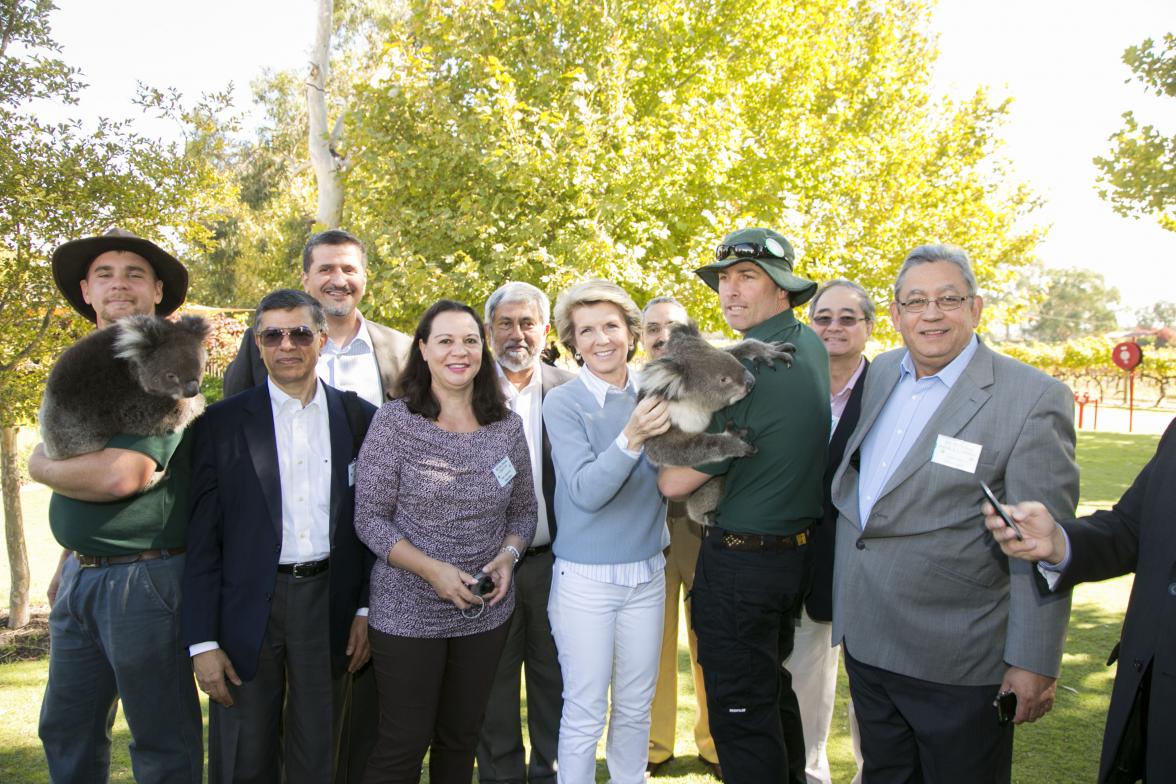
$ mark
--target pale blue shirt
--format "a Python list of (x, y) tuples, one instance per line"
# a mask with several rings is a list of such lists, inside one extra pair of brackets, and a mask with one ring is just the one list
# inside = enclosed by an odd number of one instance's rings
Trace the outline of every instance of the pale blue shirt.
[(906, 456), (971, 360), (978, 348), (978, 338), (974, 335), (960, 354), (936, 374), (916, 379), (915, 369), (908, 350), (901, 361), (899, 380), (862, 443), (859, 480), (859, 518), (864, 529), (876, 500), (897, 467)]

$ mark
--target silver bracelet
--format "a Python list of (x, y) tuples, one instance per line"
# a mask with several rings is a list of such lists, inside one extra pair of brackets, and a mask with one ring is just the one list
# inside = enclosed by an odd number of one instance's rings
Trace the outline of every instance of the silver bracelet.
[(521, 553), (516, 547), (510, 544), (506, 544), (500, 548), (499, 553), (509, 552), (513, 557), (514, 566), (518, 564), (521, 558)]

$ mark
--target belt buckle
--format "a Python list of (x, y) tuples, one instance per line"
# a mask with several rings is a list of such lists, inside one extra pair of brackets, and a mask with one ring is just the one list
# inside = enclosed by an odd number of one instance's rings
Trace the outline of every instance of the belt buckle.
[(293, 565), (292, 576), (296, 579), (312, 576), (312, 571), (315, 565), (312, 563), (302, 562)]
[(729, 532), (728, 532), (723, 535), (722, 539), (724, 546), (730, 549), (737, 549), (745, 544), (745, 539), (743, 536)]

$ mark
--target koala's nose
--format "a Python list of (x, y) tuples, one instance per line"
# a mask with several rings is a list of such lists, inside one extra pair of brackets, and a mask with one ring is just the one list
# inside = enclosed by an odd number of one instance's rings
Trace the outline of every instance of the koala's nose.
[(744, 384), (746, 389), (749, 394), (753, 388), (755, 384), (755, 378), (753, 374), (745, 370)]
[(193, 397), (199, 394), (199, 382), (192, 380), (185, 383), (184, 388), (184, 397)]

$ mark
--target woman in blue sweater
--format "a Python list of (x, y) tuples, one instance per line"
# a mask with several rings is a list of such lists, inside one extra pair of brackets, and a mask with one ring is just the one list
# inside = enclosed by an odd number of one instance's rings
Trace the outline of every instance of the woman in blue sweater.
[(595, 750), (604, 726), (611, 684), (612, 708), (606, 754), (611, 781), (617, 784), (642, 784), (647, 761), (650, 708), (656, 684), (664, 601), (664, 549), (668, 544), (664, 503), (657, 489), (657, 469), (642, 456), (644, 440), (669, 428), (666, 402), (650, 398), (638, 403), (635, 373), (625, 364), (635, 351), (641, 315), (633, 300), (617, 285), (599, 279), (574, 285), (557, 299), (554, 315), (559, 339), (584, 365), (578, 378), (550, 391), (544, 400), (543, 415), (556, 474), (555, 512), (560, 524), (552, 547), (556, 557), (549, 604), (549, 615), (564, 680), (563, 703), (558, 746), (558, 778), (562, 784), (592, 784), (595, 776)]

